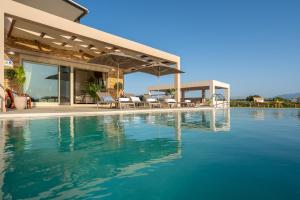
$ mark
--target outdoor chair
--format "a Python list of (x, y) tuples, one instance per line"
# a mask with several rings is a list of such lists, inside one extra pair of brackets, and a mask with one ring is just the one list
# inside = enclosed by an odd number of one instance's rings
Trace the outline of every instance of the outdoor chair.
[(180, 104), (183, 108), (183, 106), (188, 107), (195, 107), (195, 102), (194, 104), (191, 100), (187, 99), (182, 102), (180, 102)]
[(150, 108), (157, 107), (161, 108), (161, 103), (156, 99), (152, 98), (148, 98), (147, 100), (146, 98), (146, 103), (149, 107)]
[(177, 106), (177, 103), (175, 99), (171, 98), (166, 98), (165, 100), (164, 98), (164, 103), (166, 103), (169, 109), (170, 108)]
[(141, 99), (139, 97), (135, 96), (130, 96), (131, 102), (133, 102), (134, 103), (136, 107), (143, 106), (141, 107), (145, 107), (145, 102), (141, 101)]
[(101, 92), (99, 91), (97, 92), (96, 93), (99, 100), (97, 102), (97, 110), (99, 107), (99, 105), (109, 105), (110, 107), (111, 109), (113, 104), (116, 105), (117, 105), (118, 102), (113, 99), (111, 95), (107, 92)]
[(121, 97), (123, 98), (119, 98), (118, 101), (118, 105), (120, 109), (125, 108), (123, 107), (127, 108), (131, 106), (134, 108), (135, 108), (135, 103), (129, 100), (131, 99), (129, 98)]
[[(31, 97), (27, 94), (20, 94), (10, 89), (6, 89), (5, 92), (6, 90), (5, 99), (5, 106), (8, 108), (14, 109), (16, 108), (15, 103), (15, 97), (19, 96), (27, 98), (26, 99), (26, 104), (25, 108), (27, 109), (31, 109), (32, 107), (32, 101)], [(10, 100), (10, 105), (8, 105), (8, 100)]]

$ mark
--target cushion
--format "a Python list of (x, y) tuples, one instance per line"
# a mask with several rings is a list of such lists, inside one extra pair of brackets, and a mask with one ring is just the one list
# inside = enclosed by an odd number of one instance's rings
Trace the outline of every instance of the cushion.
[(165, 99), (165, 102), (170, 103), (176, 103), (176, 100), (174, 99)]
[(141, 102), (140, 98), (135, 96), (131, 96), (130, 99), (131, 97), (132, 102)]
[(186, 100), (183, 102), (187, 103), (191, 103), (191, 100)]
[(153, 98), (149, 98), (145, 101), (152, 103), (150, 102), (156, 102), (157, 100)]
[(119, 102), (129, 102), (131, 100), (128, 98), (119, 98)]
[(103, 101), (106, 102), (113, 102), (114, 101), (112, 97), (110, 96), (102, 96)]

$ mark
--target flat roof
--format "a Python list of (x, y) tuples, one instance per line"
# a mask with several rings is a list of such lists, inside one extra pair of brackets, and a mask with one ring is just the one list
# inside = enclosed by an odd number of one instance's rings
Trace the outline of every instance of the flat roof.
[[(217, 88), (215, 89), (226, 89), (230, 88), (230, 85), (227, 83), (215, 80), (204, 80), (202, 81), (198, 81), (189, 83), (185, 83), (181, 84), (181, 90), (185, 91), (192, 90), (208, 89), (211, 86), (209, 85), (213, 85)], [(147, 87), (148, 91), (162, 91), (175, 88), (174, 87), (174, 85), (170, 84), (166, 84), (162, 85), (155, 85)]]
[(88, 13), (88, 9), (77, 3), (71, 0), (13, 0), (15, 1), (38, 9), (64, 18), (67, 19), (74, 21), (80, 21), (80, 19)]
[(180, 62), (180, 57), (130, 40), (111, 34), (89, 27), (85, 25), (68, 20), (63, 18), (17, 2), (12, 0), (3, 0), (3, 10), (5, 14), (7, 23), (5, 24), (6, 34), (10, 34), (14, 37), (25, 38), (25, 39), (35, 41), (52, 46), (52, 47), (67, 50), (72, 50), (76, 52), (82, 51), (81, 52), (95, 56), (100, 55), (102, 51), (109, 52), (118, 50), (130, 55), (137, 57), (141, 57), (150, 62), (150, 60), (161, 62), (168, 62), (169, 66)]

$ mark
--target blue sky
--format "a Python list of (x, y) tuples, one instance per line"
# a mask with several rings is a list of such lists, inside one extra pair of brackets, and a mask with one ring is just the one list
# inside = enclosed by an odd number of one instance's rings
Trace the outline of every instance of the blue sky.
[[(77, 2), (89, 8), (90, 14), (82, 19), (82, 23), (110, 33), (114, 34), (166, 51), (180, 56), (182, 61), (181, 66), (186, 73), (182, 75), (182, 82), (213, 79), (230, 83), (232, 88), (232, 96), (237, 97), (258, 94), (269, 97), (279, 94), (300, 92), (300, 1), (279, 0), (253, 0), (249, 1), (243, 0), (212, 0), (208, 1), (194, 0), (150, 0), (130, 0), (126, 1), (118, 0), (104, 0), (100, 1), (90, 0), (77, 0)], [(148, 85), (158, 84), (158, 79), (150, 75), (139, 73), (126, 76), (125, 91), (139, 94), (144, 93)], [(169, 83), (173, 82), (173, 75), (160, 78), (159, 83)]]

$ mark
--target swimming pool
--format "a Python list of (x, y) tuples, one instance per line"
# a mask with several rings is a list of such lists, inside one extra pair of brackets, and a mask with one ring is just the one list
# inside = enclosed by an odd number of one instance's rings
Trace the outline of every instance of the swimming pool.
[(177, 112), (148, 114), (77, 117), (60, 117), (40, 119), (21, 119), (1, 121), (0, 128), (1, 133), (0, 156), (0, 194), (3, 199), (89, 199), (93, 198), (114, 199), (294, 199), (300, 199), (300, 110), (292, 109), (233, 109), (229, 110), (216, 110), (192, 112)]

